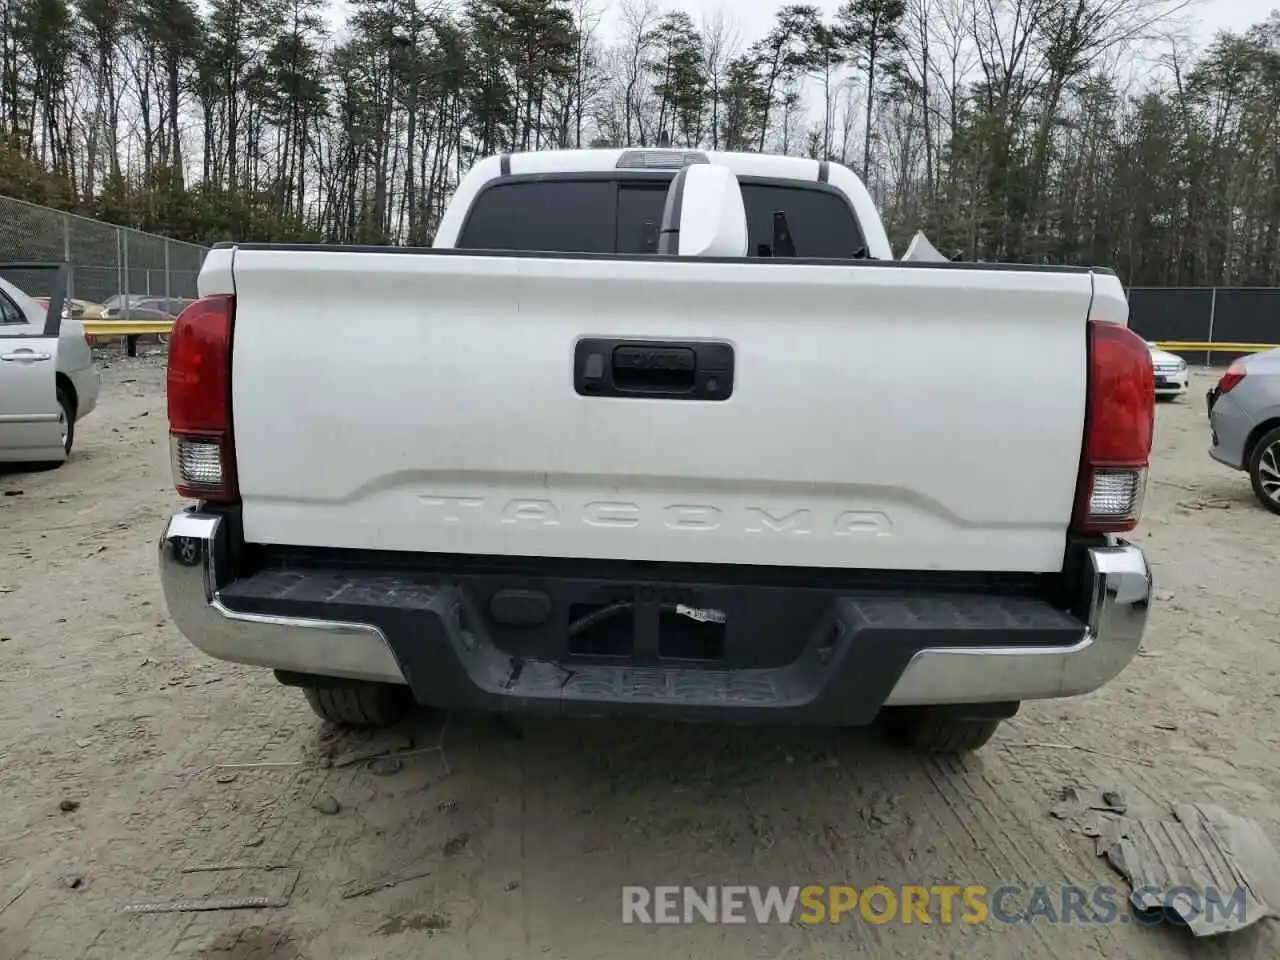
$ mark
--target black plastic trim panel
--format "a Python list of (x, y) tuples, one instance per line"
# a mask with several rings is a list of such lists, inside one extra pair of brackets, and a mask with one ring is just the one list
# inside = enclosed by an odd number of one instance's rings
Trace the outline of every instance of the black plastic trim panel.
[[(975, 594), (853, 593), (822, 589), (681, 582), (649, 583), (551, 576), (529, 579), (506, 574), (427, 576), (398, 571), (275, 569), (234, 582), (221, 590), (220, 601), (235, 612), (371, 624), (383, 631), (417, 700), (435, 707), (606, 715), (644, 715), (696, 720), (860, 725), (874, 719), (916, 651), (938, 647), (1067, 646), (1080, 641), (1085, 628), (1078, 619), (1034, 598)], [(723, 616), (723, 653), (700, 660), (663, 655), (664, 631), (697, 629), (661, 617), (678, 605)], [(617, 656), (581, 655), (573, 651), (574, 618), (582, 608), (618, 608), (628, 647)], [(497, 594), (517, 590), (547, 597), (550, 619), (515, 625), (496, 620), (491, 602)]]

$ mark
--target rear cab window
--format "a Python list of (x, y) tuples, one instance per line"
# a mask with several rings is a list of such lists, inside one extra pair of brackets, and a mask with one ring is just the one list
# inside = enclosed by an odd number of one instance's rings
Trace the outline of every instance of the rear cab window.
[[(456, 245), (460, 249), (602, 254), (655, 254), (670, 177), (564, 177), (514, 178), (492, 182), (476, 197)], [(784, 212), (798, 258), (854, 259), (865, 255), (865, 242), (853, 211), (843, 194), (823, 184), (798, 181), (768, 181), (740, 178), (748, 223), (750, 256), (772, 256), (775, 212)]]

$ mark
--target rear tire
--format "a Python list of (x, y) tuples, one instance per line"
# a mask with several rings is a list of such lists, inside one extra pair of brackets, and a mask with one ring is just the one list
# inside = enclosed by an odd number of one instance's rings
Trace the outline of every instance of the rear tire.
[(1254, 492), (1262, 506), (1273, 513), (1280, 514), (1280, 426), (1264, 434), (1253, 447), (1248, 462), (1248, 470)]
[(61, 460), (32, 462), (29, 466), (33, 469), (40, 470), (55, 470), (63, 466), (69, 459), (74, 440), (75, 422), (75, 406), (67, 392), (59, 386), (56, 391), (56, 401), (58, 405), (59, 427), (65, 457)]
[(75, 423), (75, 406), (68, 395), (62, 388), (57, 388), (56, 397), (60, 413), (60, 427), (63, 432), (63, 445), (65, 454), (69, 457), (74, 443)]
[(322, 719), (341, 726), (368, 727), (385, 727), (393, 725), (402, 719), (413, 705), (413, 697), (408, 687), (403, 685), (353, 681), (349, 683), (337, 682), (330, 685), (303, 687), (304, 694), (313, 711)]
[(967, 716), (951, 707), (941, 706), (887, 708), (882, 715), (882, 726), (888, 737), (895, 745), (919, 752), (933, 754), (961, 754), (975, 751), (989, 742), (1001, 724), (1003, 717)]

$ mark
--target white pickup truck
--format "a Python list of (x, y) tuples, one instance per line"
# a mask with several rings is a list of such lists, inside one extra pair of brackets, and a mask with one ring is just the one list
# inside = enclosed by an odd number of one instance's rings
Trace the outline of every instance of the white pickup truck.
[(1148, 345), (1127, 328), (1127, 298), (1113, 273), (1082, 268), (896, 261), (866, 188), (843, 166), (793, 158), (663, 150), (595, 150), (507, 155), (482, 161), (463, 180), (430, 249), (238, 244), (212, 249), (199, 276), (200, 300), (178, 318), (169, 350), (168, 399), (176, 487), (199, 503), (170, 519), (160, 545), (162, 582), (175, 625), (212, 657), (273, 668), (281, 683), (301, 687), (320, 716), (339, 723), (394, 723), (413, 702), (440, 708), (855, 726), (881, 719), (899, 743), (946, 753), (980, 747), (1023, 700), (1083, 694), (1111, 681), (1135, 656), (1146, 622), (1152, 579), (1141, 549), (1118, 538), (1138, 522), (1152, 437), (1153, 381)]

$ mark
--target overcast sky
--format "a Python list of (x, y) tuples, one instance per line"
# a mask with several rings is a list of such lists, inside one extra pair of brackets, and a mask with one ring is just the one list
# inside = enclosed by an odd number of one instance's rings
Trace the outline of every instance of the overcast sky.
[[(1192, 0), (1179, 17), (1186, 19), (1197, 41), (1206, 44), (1219, 29), (1241, 31), (1267, 18), (1270, 13), (1280, 7), (1280, 0)], [(742, 41), (749, 43), (760, 37), (768, 28), (777, 9), (785, 3), (801, 0), (656, 0), (662, 9), (685, 9), (699, 22), (721, 10), (734, 23)], [(618, 0), (595, 0), (595, 8), (604, 11), (602, 39), (609, 39), (617, 26)], [(338, 28), (347, 13), (345, 0), (333, 0), (328, 19)], [(831, 14), (841, 5), (841, 0), (804, 0)], [(1174, 4), (1179, 0), (1163, 0)]]
[[(1183, 14), (1193, 24), (1199, 40), (1206, 41), (1219, 29), (1242, 30), (1265, 19), (1272, 10), (1280, 6), (1280, 0), (1195, 0)], [(692, 0), (658, 0), (664, 9), (685, 9), (698, 21), (723, 9), (738, 28), (742, 40), (750, 42), (761, 36), (769, 27), (775, 11), (785, 3), (793, 0)], [(841, 5), (841, 0), (805, 0), (831, 14)], [(616, 15), (616, 3), (609, 3), (610, 13)], [(607, 4), (600, 0), (596, 6), (602, 10)]]

